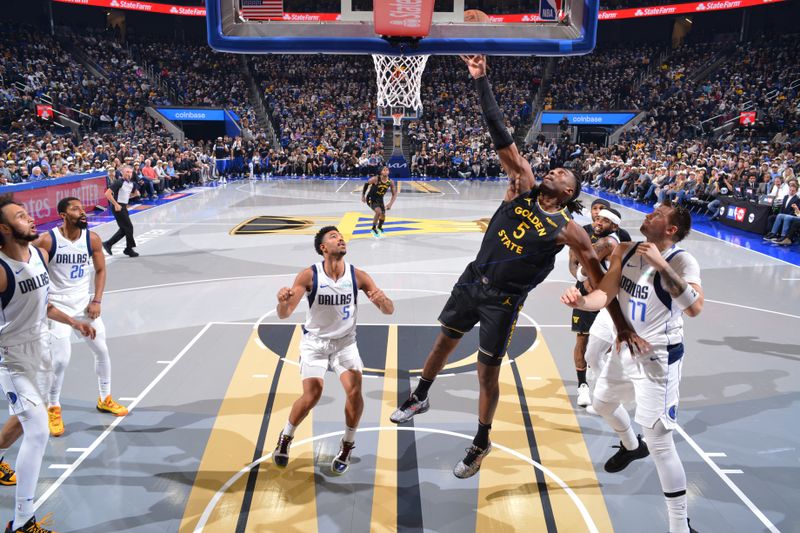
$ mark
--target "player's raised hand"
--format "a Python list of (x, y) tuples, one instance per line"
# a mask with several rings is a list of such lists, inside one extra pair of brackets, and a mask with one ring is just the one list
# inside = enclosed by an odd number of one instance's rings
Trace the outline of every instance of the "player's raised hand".
[(475, 80), (486, 75), (487, 65), (486, 55), (460, 55), (461, 59), (467, 64), (470, 74)]
[(568, 306), (572, 308), (577, 308), (584, 303), (584, 298), (576, 287), (570, 287), (561, 295), (561, 302)]
[(288, 302), (293, 295), (293, 290), (290, 288), (284, 287), (279, 290), (277, 295), (278, 301), (282, 303)]
[(654, 243), (644, 242), (638, 245), (636, 249), (636, 254), (645, 260), (649, 265), (659, 268), (667, 263), (662, 256), (660, 251)]

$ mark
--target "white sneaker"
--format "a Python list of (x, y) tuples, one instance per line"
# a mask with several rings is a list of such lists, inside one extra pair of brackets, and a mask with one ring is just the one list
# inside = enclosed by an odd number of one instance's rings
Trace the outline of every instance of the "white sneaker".
[(581, 407), (586, 407), (592, 404), (590, 390), (587, 383), (583, 383), (578, 388), (577, 401), (577, 405)]
[(594, 408), (591, 404), (587, 406), (585, 410), (586, 413), (592, 415), (598, 415), (597, 411)]

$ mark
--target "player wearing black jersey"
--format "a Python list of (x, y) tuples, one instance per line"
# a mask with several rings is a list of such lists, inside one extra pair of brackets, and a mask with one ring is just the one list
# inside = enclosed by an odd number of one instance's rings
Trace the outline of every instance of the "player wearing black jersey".
[[(374, 237), (382, 237), (384, 232), (383, 229), (383, 224), (385, 220), (385, 212), (391, 208), (397, 197), (397, 190), (392, 180), (389, 179), (389, 169), (385, 165), (381, 170), (380, 175), (372, 177), (366, 182), (362, 191), (362, 202), (366, 202), (367, 204), (375, 213), (371, 232)], [(392, 193), (392, 198), (388, 206), (384, 206), (384, 196), (389, 189)]]
[[(607, 271), (607, 259), (621, 239), (618, 234), (621, 217), (619, 212), (611, 208), (609, 203), (602, 199), (597, 199), (592, 203), (591, 210), (592, 223), (583, 226), (591, 242), (603, 270)], [(589, 336), (589, 331), (598, 313), (573, 308), (571, 327), (572, 331), (576, 333), (576, 341), (573, 353), (573, 357), (578, 380), (577, 405), (584, 407), (591, 405), (591, 396), (586, 377), (587, 371), (587, 361), (585, 357)], [(569, 265), (570, 274), (577, 279), (576, 287), (584, 296), (594, 288), (581, 269), (578, 257), (570, 250)]]
[[(556, 255), (566, 243), (573, 249), (592, 281), (596, 284), (603, 278), (601, 268), (586, 232), (572, 220), (570, 213), (580, 210), (580, 182), (572, 172), (563, 168), (552, 169), (537, 187), (530, 165), (519, 152), (504, 124), (502, 115), (486, 76), (486, 58), (482, 56), (463, 57), (475, 82), (484, 118), (503, 167), (508, 175), (509, 185), (503, 202), (492, 217), (475, 260), (469, 264), (453, 288), (449, 299), (439, 317), (442, 328), (425, 363), (420, 382), (408, 400), (391, 415), (391, 422), (402, 423), (429, 409), (428, 390), (464, 334), (480, 321), (478, 371), (480, 389), (478, 431), (466, 455), (454, 468), (454, 476), (461, 478), (471, 477), (479, 470), (482, 460), (491, 450), (489, 432), (499, 398), (499, 371), (519, 314), (529, 291), (542, 282), (553, 269)], [(616, 306), (615, 314), (621, 334), (630, 342), (638, 342)]]

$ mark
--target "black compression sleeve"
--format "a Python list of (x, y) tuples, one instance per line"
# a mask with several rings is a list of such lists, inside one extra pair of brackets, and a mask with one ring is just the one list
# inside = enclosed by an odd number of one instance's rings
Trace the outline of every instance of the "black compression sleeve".
[(513, 139), (504, 124), (502, 113), (497, 103), (486, 75), (475, 80), (475, 85), (479, 96), (481, 108), (491, 137), (496, 150), (506, 148), (514, 143)]
[(362, 190), (362, 196), (365, 196), (370, 185), (368, 181), (367, 181), (364, 186)]

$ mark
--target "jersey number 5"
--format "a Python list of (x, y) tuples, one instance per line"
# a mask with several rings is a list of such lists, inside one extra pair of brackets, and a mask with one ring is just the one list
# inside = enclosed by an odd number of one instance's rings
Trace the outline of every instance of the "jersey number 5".
[(343, 320), (345, 320), (349, 319), (351, 315), (350, 310), (350, 304), (343, 306)]

